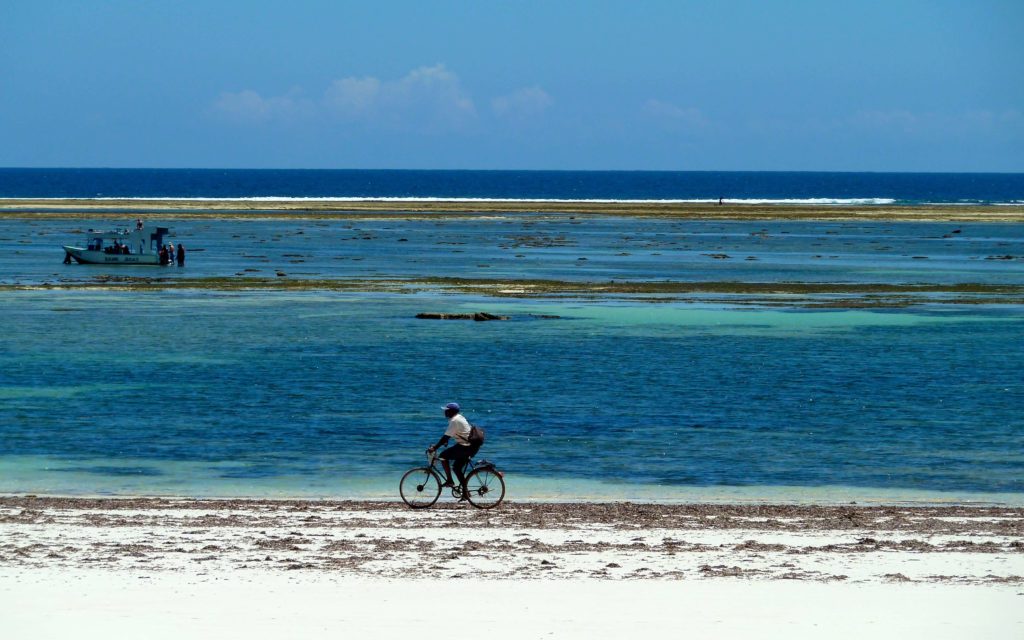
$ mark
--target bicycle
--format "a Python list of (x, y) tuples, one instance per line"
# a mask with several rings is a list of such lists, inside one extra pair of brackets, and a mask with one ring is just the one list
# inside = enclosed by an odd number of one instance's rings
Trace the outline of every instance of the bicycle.
[[(402, 499), (410, 508), (419, 509), (431, 507), (440, 498), (444, 473), (437, 451), (427, 450), (428, 465), (411, 469), (402, 476), (399, 488)], [(466, 486), (466, 499), (475, 507), (481, 509), (491, 509), (501, 503), (505, 494), (505, 485), (502, 472), (495, 467), (494, 463), (484, 460), (477, 462), (470, 459), (465, 470)], [(451, 488), (453, 498), (462, 499), (462, 488), (457, 484)]]

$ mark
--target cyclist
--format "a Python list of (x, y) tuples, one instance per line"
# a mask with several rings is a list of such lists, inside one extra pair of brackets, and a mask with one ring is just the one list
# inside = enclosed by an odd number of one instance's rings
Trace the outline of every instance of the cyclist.
[(455, 444), (442, 451), (439, 456), (442, 462), (446, 476), (444, 487), (453, 487), (450, 463), (454, 463), (456, 474), (465, 500), (466, 486), (464, 470), (470, 458), (476, 454), (480, 447), (469, 442), (471, 425), (462, 414), (458, 403), (452, 402), (444, 406), (444, 414), (448, 421), (448, 427), (437, 443), (431, 446), (428, 451), (432, 452), (447, 444), (450, 438), (454, 438)]

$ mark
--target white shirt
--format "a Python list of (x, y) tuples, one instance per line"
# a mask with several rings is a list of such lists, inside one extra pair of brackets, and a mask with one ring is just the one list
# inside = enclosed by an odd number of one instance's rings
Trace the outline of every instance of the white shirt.
[(461, 414), (457, 414), (449, 419), (448, 426), (445, 435), (455, 439), (459, 445), (468, 446), (470, 445), (468, 438), (470, 434), (471, 428), (467, 419)]

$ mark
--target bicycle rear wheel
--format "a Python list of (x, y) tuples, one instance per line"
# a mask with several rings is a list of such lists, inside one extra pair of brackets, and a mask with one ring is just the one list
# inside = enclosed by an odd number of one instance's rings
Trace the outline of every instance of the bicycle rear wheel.
[(413, 509), (428, 508), (436, 502), (441, 492), (441, 480), (431, 468), (427, 467), (410, 469), (403, 476), (400, 482), (400, 494), (404, 502)]
[(467, 492), (467, 498), (473, 506), (482, 509), (489, 509), (495, 507), (503, 500), (505, 493), (505, 485), (501, 473), (491, 467), (479, 468), (470, 473), (466, 480)]

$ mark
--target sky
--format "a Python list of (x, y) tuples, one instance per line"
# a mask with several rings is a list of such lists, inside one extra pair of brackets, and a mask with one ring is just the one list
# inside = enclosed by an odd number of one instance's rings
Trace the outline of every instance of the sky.
[(755, 170), (1024, 172), (1024, 0), (692, 1), (322, 1), (205, 0), (151, 1), (0, 0), (0, 167), (133, 167), (643, 170)]

